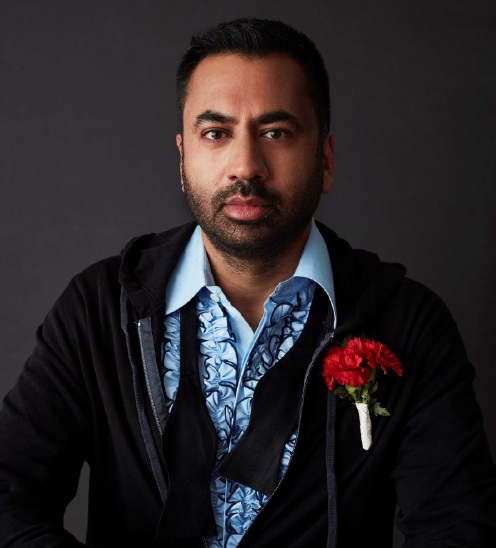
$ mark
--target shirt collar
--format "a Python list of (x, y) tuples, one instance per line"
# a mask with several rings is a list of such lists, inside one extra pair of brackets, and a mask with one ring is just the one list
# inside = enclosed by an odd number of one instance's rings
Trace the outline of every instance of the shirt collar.
[(272, 295), (277, 295), (278, 299), (286, 297), (298, 290), (302, 282), (311, 280), (320, 285), (324, 290), (328, 297), (333, 309), (334, 317), (334, 329), (337, 324), (337, 318), (332, 267), (326, 243), (314, 221), (312, 219), (311, 230), (296, 269), (292, 277), (278, 284)]
[[(215, 285), (201, 235), (201, 229), (198, 225), (189, 240), (172, 274), (166, 289), (166, 306), (165, 313), (169, 314), (179, 309), (193, 298), (203, 287)], [(312, 221), (310, 233), (294, 274), (289, 280), (278, 285), (276, 290), (280, 290), (282, 284), (286, 285), (292, 278), (297, 277), (311, 279), (320, 285), (325, 291), (331, 303), (334, 314), (334, 328), (337, 324), (337, 317), (332, 267), (328, 251), (323, 237), (315, 224), (314, 219)]]
[(166, 289), (166, 304), (165, 313), (169, 314), (179, 309), (192, 299), (204, 286), (215, 285), (201, 235), (201, 227), (198, 225), (191, 236), (171, 276)]
[(293, 277), (299, 277), (308, 278), (314, 281), (322, 287), (326, 293), (333, 309), (334, 315), (334, 329), (337, 324), (337, 314), (335, 298), (333, 275), (332, 266), (327, 246), (324, 239), (312, 218), (311, 230)]

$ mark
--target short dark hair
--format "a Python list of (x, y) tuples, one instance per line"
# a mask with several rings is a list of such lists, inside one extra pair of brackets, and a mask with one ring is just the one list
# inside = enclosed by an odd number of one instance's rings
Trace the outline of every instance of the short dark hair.
[(199, 63), (209, 55), (232, 53), (248, 57), (262, 57), (274, 53), (285, 53), (299, 62), (307, 75), (312, 99), (317, 117), (320, 144), (330, 130), (330, 111), (329, 78), (323, 59), (314, 42), (301, 32), (280, 21), (256, 18), (239, 18), (228, 22), (223, 22), (214, 27), (209, 28), (200, 34), (192, 36), (189, 46), (182, 58), (177, 71), (176, 85), (180, 122), (180, 131), (183, 132), (183, 113), (188, 91), (189, 82), (193, 72)]

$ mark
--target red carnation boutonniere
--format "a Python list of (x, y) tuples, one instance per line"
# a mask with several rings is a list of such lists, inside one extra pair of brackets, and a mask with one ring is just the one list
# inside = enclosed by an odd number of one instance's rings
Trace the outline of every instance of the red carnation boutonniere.
[(378, 388), (377, 376), (381, 371), (386, 375), (389, 368), (401, 377), (403, 373), (400, 362), (397, 356), (382, 343), (370, 340), (363, 336), (352, 338), (350, 334), (339, 345), (329, 348), (324, 358), (323, 373), (327, 386), (336, 396), (350, 400), (356, 405), (359, 415), (362, 444), (364, 449), (368, 450), (372, 442), (370, 412), (377, 416), (390, 416), (389, 412), (372, 396)]

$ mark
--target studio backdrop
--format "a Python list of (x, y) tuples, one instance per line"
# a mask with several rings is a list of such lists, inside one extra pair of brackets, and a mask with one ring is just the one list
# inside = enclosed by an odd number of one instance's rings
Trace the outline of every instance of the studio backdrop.
[[(456, 321), (477, 374), (475, 385), (492, 451), (496, 455), (495, 368), (496, 254), (496, 4), (490, 0), (419, 0), (412, 2), (353, 0), (316, 2), (251, 0), (246, 2), (185, 0), (176, 3), (163, 0), (0, 0), (0, 289), (0, 397), (12, 387), (32, 349), (35, 330), (71, 278), (94, 261), (119, 253), (129, 239), (139, 234), (162, 231), (192, 219), (180, 189), (178, 153), (175, 144), (178, 121), (175, 93), (175, 68), (192, 34), (210, 25), (239, 16), (278, 18), (302, 30), (315, 41), (325, 60), (330, 75), (332, 104), (332, 131), (335, 135), (336, 175), (331, 193), (322, 199), (317, 217), (356, 247), (376, 252), (382, 260), (405, 264), (408, 276), (427, 285), (446, 302)], [(83, 470), (80, 492), (67, 511), (66, 526), (84, 540), (87, 469)]]

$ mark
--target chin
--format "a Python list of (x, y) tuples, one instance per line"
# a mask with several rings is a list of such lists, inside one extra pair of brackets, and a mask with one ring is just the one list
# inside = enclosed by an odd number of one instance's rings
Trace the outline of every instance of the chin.
[(294, 238), (287, 234), (287, 231), (281, 230), (280, 226), (270, 228), (262, 221), (234, 221), (230, 230), (211, 230), (211, 227), (202, 227), (212, 245), (222, 253), (241, 260), (256, 260), (257, 262), (263, 259), (275, 258), (281, 254), (290, 245)]

